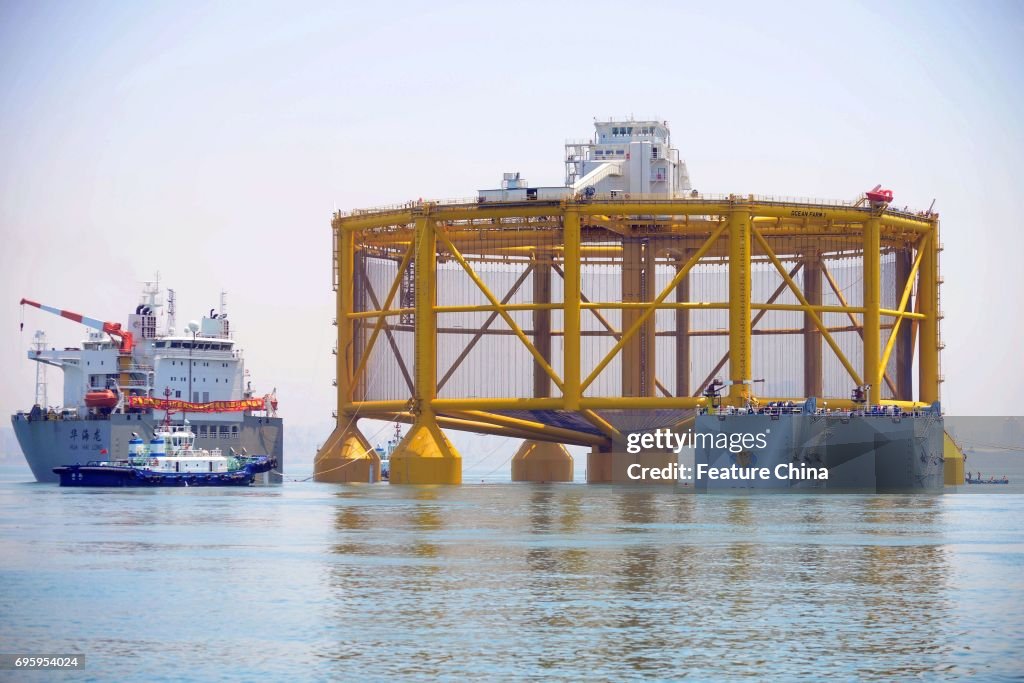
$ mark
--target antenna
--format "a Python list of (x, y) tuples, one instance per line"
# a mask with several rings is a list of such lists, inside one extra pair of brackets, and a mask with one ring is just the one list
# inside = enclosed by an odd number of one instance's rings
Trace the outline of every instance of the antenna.
[(160, 286), (159, 273), (157, 272), (154, 280), (144, 282), (142, 290), (140, 304), (149, 307), (154, 315), (156, 314), (156, 309), (163, 305), (159, 302)]
[(221, 316), (226, 316), (227, 298), (227, 290), (222, 290), (220, 294), (220, 311)]
[[(42, 362), (36, 362), (36, 377), (35, 404), (38, 405), (45, 411), (48, 407), (46, 374), (46, 364)], [(41, 352), (45, 350), (46, 342), (46, 336), (44, 330), (37, 330), (34, 335), (34, 349), (38, 358)]]
[(173, 335), (176, 324), (176, 295), (174, 289), (168, 288), (167, 293), (167, 329), (169, 335)]

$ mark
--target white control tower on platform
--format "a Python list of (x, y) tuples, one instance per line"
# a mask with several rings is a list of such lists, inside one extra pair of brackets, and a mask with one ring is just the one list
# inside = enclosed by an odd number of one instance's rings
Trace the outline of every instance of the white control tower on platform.
[(655, 197), (679, 197), (692, 190), (685, 162), (680, 159), (679, 151), (671, 146), (670, 130), (664, 120), (619, 120), (595, 121), (595, 134), (592, 139), (570, 141), (565, 144), (565, 186), (533, 187), (517, 172), (505, 173), (501, 189), (479, 191), (479, 202), (506, 201), (555, 200), (575, 195), (608, 199)]
[(685, 162), (680, 160), (679, 151), (671, 146), (670, 131), (665, 121), (608, 120), (595, 122), (595, 137), (588, 141), (571, 141), (566, 144), (566, 186), (580, 192), (589, 193), (588, 188), (598, 195), (655, 195), (673, 197), (689, 192), (691, 188)]

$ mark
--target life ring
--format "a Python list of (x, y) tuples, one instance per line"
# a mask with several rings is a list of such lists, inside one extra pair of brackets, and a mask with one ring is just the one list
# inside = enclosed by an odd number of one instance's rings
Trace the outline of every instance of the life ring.
[(159, 465), (159, 463), (158, 459), (154, 458), (152, 459), (151, 459), (149, 465), (155, 467)]
[(631, 198), (629, 193), (626, 193), (623, 196), (625, 197), (623, 198), (627, 200)]

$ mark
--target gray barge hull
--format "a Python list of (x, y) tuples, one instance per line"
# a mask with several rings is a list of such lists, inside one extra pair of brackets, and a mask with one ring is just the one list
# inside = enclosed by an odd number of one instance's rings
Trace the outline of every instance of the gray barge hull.
[[(118, 413), (102, 419), (30, 419), (27, 414), (12, 415), (12, 425), (25, 458), (37, 481), (58, 483), (60, 477), (51, 470), (56, 467), (97, 460), (114, 459), (127, 457), (129, 439), (134, 431), (148, 442), (159, 423), (151, 414), (124, 414)], [(229, 426), (227, 433), (222, 434), (216, 429), (216, 436), (196, 437), (196, 447), (207, 449), (219, 448), (226, 454), (231, 447), (240, 452), (243, 447), (251, 455), (268, 455), (277, 459), (278, 469), (257, 476), (257, 483), (280, 483), (284, 471), (282, 418), (245, 415), (238, 422), (204, 421), (200, 414), (188, 419), (195, 433), (202, 424), (212, 427)]]
[[(747, 488), (785, 490), (824, 489), (844, 491), (899, 492), (943, 491), (943, 418), (939, 415), (897, 416), (885, 415), (791, 414), (773, 415), (753, 414), (706, 414), (697, 417), (695, 432), (729, 435), (766, 434), (766, 447), (733, 452), (726, 448), (697, 447), (694, 462), (716, 468), (768, 468), (773, 475), (767, 479), (734, 480), (700, 479), (695, 482), (695, 490), (706, 490)], [(827, 478), (775, 477), (777, 466), (789, 473), (789, 466), (803, 470), (827, 471)]]

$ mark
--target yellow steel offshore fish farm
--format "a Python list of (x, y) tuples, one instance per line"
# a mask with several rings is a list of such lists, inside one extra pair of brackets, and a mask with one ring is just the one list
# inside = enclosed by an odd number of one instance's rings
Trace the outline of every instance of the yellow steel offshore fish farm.
[(799, 404), (812, 397), (831, 410), (897, 406), (906, 411), (931, 406), (940, 398), (939, 223), (937, 213), (893, 209), (892, 193), (877, 187), (846, 202), (745, 195), (707, 195), (694, 190), (664, 121), (598, 121), (593, 139), (566, 144), (566, 185), (534, 188), (516, 173), (506, 173), (502, 187), (459, 201), (412, 201), (398, 206), (336, 213), (333, 218), (333, 284), (337, 299), (337, 427), (316, 456), (315, 476), (322, 481), (373, 481), (379, 477), (379, 459), (357, 426), (363, 417), (411, 424), (390, 460), (391, 483), (460, 483), (462, 459), (443, 431), (457, 429), (526, 439), (512, 466), (515, 480), (564, 480), (572, 477), (572, 460), (562, 443), (592, 447), (588, 479), (599, 481), (600, 459), (632, 432), (670, 426), (699, 409)]

